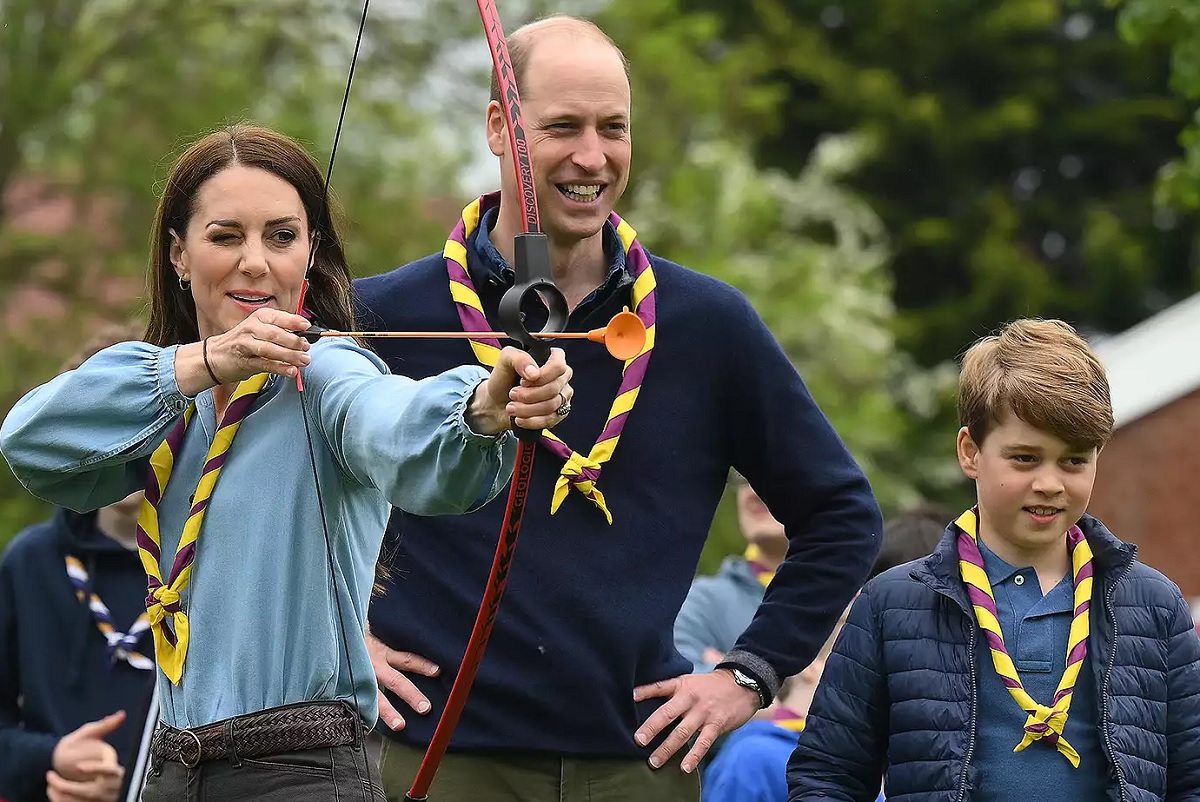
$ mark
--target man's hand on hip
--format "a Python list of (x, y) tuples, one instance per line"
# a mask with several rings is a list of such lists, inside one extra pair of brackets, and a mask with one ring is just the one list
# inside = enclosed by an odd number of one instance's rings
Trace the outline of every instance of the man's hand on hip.
[(696, 742), (680, 764), (684, 772), (694, 771), (720, 735), (741, 726), (749, 720), (760, 707), (756, 692), (737, 684), (729, 670), (718, 669), (710, 673), (685, 675), (638, 687), (634, 692), (634, 701), (670, 697), (635, 733), (635, 742), (642, 746), (651, 742), (673, 722), (678, 721), (671, 733), (651, 756), (649, 762), (655, 768), (660, 767), (698, 732)]

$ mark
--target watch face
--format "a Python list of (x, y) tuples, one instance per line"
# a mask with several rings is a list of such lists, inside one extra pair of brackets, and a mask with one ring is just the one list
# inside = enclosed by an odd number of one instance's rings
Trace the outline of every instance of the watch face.
[(766, 706), (766, 701), (758, 682), (741, 671), (733, 668), (732, 673), (737, 684), (752, 691), (758, 696), (760, 709)]

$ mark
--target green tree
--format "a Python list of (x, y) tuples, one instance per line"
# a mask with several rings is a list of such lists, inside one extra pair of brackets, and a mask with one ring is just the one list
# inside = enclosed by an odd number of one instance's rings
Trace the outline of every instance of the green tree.
[[(1061, 315), (1089, 329), (1121, 330), (1198, 288), (1191, 264), (1196, 219), (1188, 210), (1156, 210), (1151, 202), (1155, 173), (1179, 152), (1175, 140), (1188, 112), (1167, 86), (1168, 58), (1160, 36), (1143, 36), (1135, 49), (1118, 37), (1115, 11), (1099, 0), (961, 0), (916, 4), (902, 0), (772, 0), (669, 0), (681, 15), (672, 25), (705, 30), (702, 40), (682, 43), (684, 62), (737, 63), (741, 74), (723, 84), (710, 69), (693, 82), (692, 96), (748, 84), (752, 93), (726, 95), (719, 104), (723, 122), (746, 137), (759, 164), (799, 173), (819, 139), (829, 132), (863, 131), (881, 144), (850, 181), (879, 214), (892, 237), (893, 296), (900, 311), (900, 344), (922, 364), (933, 365), (954, 356), (973, 339), (1014, 315)], [(1156, 24), (1194, 29), (1195, 4), (1148, 0), (1127, 0), (1126, 28), (1139, 34)], [(1195, 89), (1199, 48), (1194, 37), (1176, 49), (1177, 83)], [(606, 12), (613, 20), (647, 14), (647, 0), (614, 0)], [(668, 0), (650, 0), (649, 6), (661, 9)]]
[[(201, 4), (158, 0), (5, 0), (0, 5), (0, 208), (0, 410), (6, 410), (20, 394), (51, 376), (98, 322), (140, 314), (148, 235), (158, 187), (173, 156), (199, 134), (242, 118), (260, 121), (299, 138), (322, 163), (328, 160), (362, 7), (326, 0), (209, 0)], [(443, 140), (432, 113), (405, 99), (428, 95), (426, 77), (450, 24), (465, 26), (467, 19), (442, 2), (416, 20), (383, 9), (370, 17), (337, 159), (333, 188), (345, 200), (344, 229), (352, 262), (359, 275), (387, 269), (440, 246), (446, 223), (425, 213), (429, 200), (457, 195), (456, 176), (462, 152)], [(0, 543), (47, 510), (23, 491), (5, 466), (0, 472)]]
[[(905, 454), (900, 449), (915, 421), (937, 409), (949, 387), (946, 374), (919, 370), (899, 351), (893, 334), (894, 312), (887, 268), (888, 240), (880, 219), (862, 199), (841, 185), (871, 151), (864, 137), (841, 136), (824, 139), (798, 176), (756, 169), (746, 148), (721, 140), (697, 141), (666, 169), (645, 172), (630, 201), (630, 217), (653, 248), (698, 270), (728, 281), (746, 294), (796, 364), (810, 390), (867, 473), (884, 508), (898, 510), (921, 497), (914, 475), (946, 483), (954, 479), (946, 460), (935, 453)], [(723, 555), (744, 548), (729, 503), (724, 504), (700, 567), (711, 571)]]
[[(1125, 40), (1141, 50), (1171, 48), (1171, 87), (1191, 106), (1200, 98), (1200, 5), (1189, 2), (1182, 3), (1163, 0), (1117, 0), (1111, 4), (1119, 9), (1120, 30)], [(1200, 208), (1200, 127), (1194, 114), (1179, 139), (1183, 153), (1162, 168), (1156, 199), (1161, 213), (1168, 216), (1180, 208), (1192, 213)], [(1193, 272), (1193, 286), (1200, 284)]]

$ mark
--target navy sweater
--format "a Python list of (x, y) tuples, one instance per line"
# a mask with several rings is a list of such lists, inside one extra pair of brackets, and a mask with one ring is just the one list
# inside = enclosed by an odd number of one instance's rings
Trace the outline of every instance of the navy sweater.
[[(123, 708), (128, 719), (107, 739), (117, 750), (123, 765), (131, 766), (151, 696), (152, 673), (110, 660), (106, 642), (88, 608), (78, 600), (65, 568), (65, 556), (69, 553), (84, 562), (95, 591), (111, 612), (118, 629), (127, 630), (145, 609), (146, 579), (137, 554), (106, 537), (95, 525), (96, 513), (81, 514), (59, 509), (51, 520), (26, 529), (13, 540), (0, 559), (0, 798), (18, 802), (42, 802), (54, 747), (61, 736)], [(153, 657), (152, 637), (146, 631), (139, 644), (142, 654)]]
[[(745, 475), (787, 530), (791, 548), (753, 623), (729, 655), (777, 689), (780, 678), (796, 673), (811, 662), (846, 605), (865, 579), (879, 549), (880, 513), (867, 480), (750, 304), (740, 293), (723, 283), (651, 255), (657, 282), (657, 341), (641, 391), (615, 452), (597, 483), (615, 520), (610, 527), (599, 510), (573, 489), (556, 514), (550, 516), (551, 497), (562, 461), (539, 450), (520, 540), (489, 647), (451, 746), (457, 750), (532, 751), (581, 756), (646, 757), (631, 735), (662, 701), (633, 702), (633, 687), (688, 672), (692, 667), (673, 645), (673, 622), (686, 596), (731, 466)], [(394, 511), (383, 552), (394, 574), (385, 596), (374, 600), (369, 616), (372, 633), (392, 647), (425, 655), (443, 667), (439, 678), (411, 677), (434, 704), (431, 715), (407, 715), (408, 726), (393, 737), (415, 746), (428, 744), (463, 654), (489, 571), (505, 506), (505, 494), (471, 515), (431, 519)], [(355, 282), (363, 326), (397, 330), (463, 330), (449, 292), (445, 263), (440, 253), (380, 276)], [(621, 364), (593, 342), (562, 341), (574, 373), (573, 412), (554, 432), (585, 455), (603, 427), (621, 378)], [(379, 340), (372, 343), (395, 372), (420, 378), (475, 360), (466, 340)], [(585, 330), (602, 325), (630, 301), (630, 277), (618, 257), (608, 282), (572, 312), (568, 329)], [(513, 279), (483, 235), (469, 243), (467, 261), (491, 322), (501, 296)], [(616, 239), (610, 225), (605, 235), (611, 251)]]

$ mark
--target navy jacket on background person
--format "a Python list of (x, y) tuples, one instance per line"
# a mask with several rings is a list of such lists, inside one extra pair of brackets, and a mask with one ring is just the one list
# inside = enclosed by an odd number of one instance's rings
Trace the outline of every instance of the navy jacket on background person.
[[(517, 550), (489, 647), (452, 742), (452, 749), (642, 759), (650, 753), (634, 743), (633, 732), (664, 700), (633, 701), (633, 687), (692, 671), (674, 645), (673, 625), (692, 580), (731, 466), (739, 469), (786, 528), (791, 547), (756, 618), (729, 654), (777, 692), (781, 679), (802, 670), (814, 657), (868, 573), (880, 547), (881, 515), (868, 481), (751, 304), (732, 286), (649, 254), (657, 285), (656, 341), (644, 382), (615, 451), (598, 481), (614, 523), (573, 488), (553, 517), (549, 507), (562, 460), (539, 447)], [(384, 548), (394, 576), (385, 595), (371, 600), (370, 631), (391, 647), (422, 654), (443, 668), (438, 677), (408, 676), (433, 704), (431, 715), (411, 715), (398, 734), (379, 726), (384, 735), (417, 747), (428, 744), (461, 660), (491, 565), (506, 501), (502, 496), (470, 515), (429, 519), (394, 510)], [(356, 281), (362, 328), (462, 330), (440, 252), (394, 271)], [(620, 384), (622, 364), (596, 343), (560, 340), (573, 371), (573, 412), (553, 431), (572, 448), (587, 455), (602, 430)], [(394, 372), (418, 378), (476, 360), (467, 340), (381, 340), (371, 342)], [(572, 311), (567, 328), (578, 332), (601, 326), (630, 302), (632, 281), (614, 226), (603, 227), (610, 272), (606, 282)], [(490, 322), (498, 324), (498, 302), (514, 278), (486, 234), (496, 215), (493, 209), (467, 243), (468, 267)]]
[[(803, 732), (788, 764), (789, 802), (866, 802), (875, 798), (884, 772), (887, 802), (969, 802), (979, 779), (974, 764), (980, 671), (994, 671), (982, 631), (978, 627), (960, 574), (953, 528), (949, 528), (933, 555), (889, 570), (866, 584), (828, 661)], [(1108, 798), (1111, 802), (1200, 801), (1200, 641), (1178, 588), (1159, 572), (1135, 560), (1136, 547), (1119, 541), (1097, 520), (1086, 515), (1079, 523), (1094, 553), (1096, 567), (1086, 670), (1093, 670)], [(1064, 794), (1048, 788), (1046, 799), (1062, 799)], [(1013, 746), (1020, 740), (1019, 726), (1013, 732)]]
[[(96, 527), (96, 513), (81, 514), (59, 509), (50, 520), (25, 529), (10, 543), (0, 559), (0, 798), (15, 802), (43, 802), (53, 751), (59, 739), (82, 725), (123, 709), (128, 719), (108, 738), (128, 770), (138, 744), (152, 690), (153, 672), (134, 668), (123, 661), (114, 664), (90, 609), (78, 599), (66, 571), (65, 558), (69, 552), (85, 565), (94, 589), (111, 612), (118, 630), (126, 631), (145, 610), (146, 578), (137, 553), (110, 539)], [(147, 630), (139, 643), (141, 653), (153, 659), (152, 635)]]

